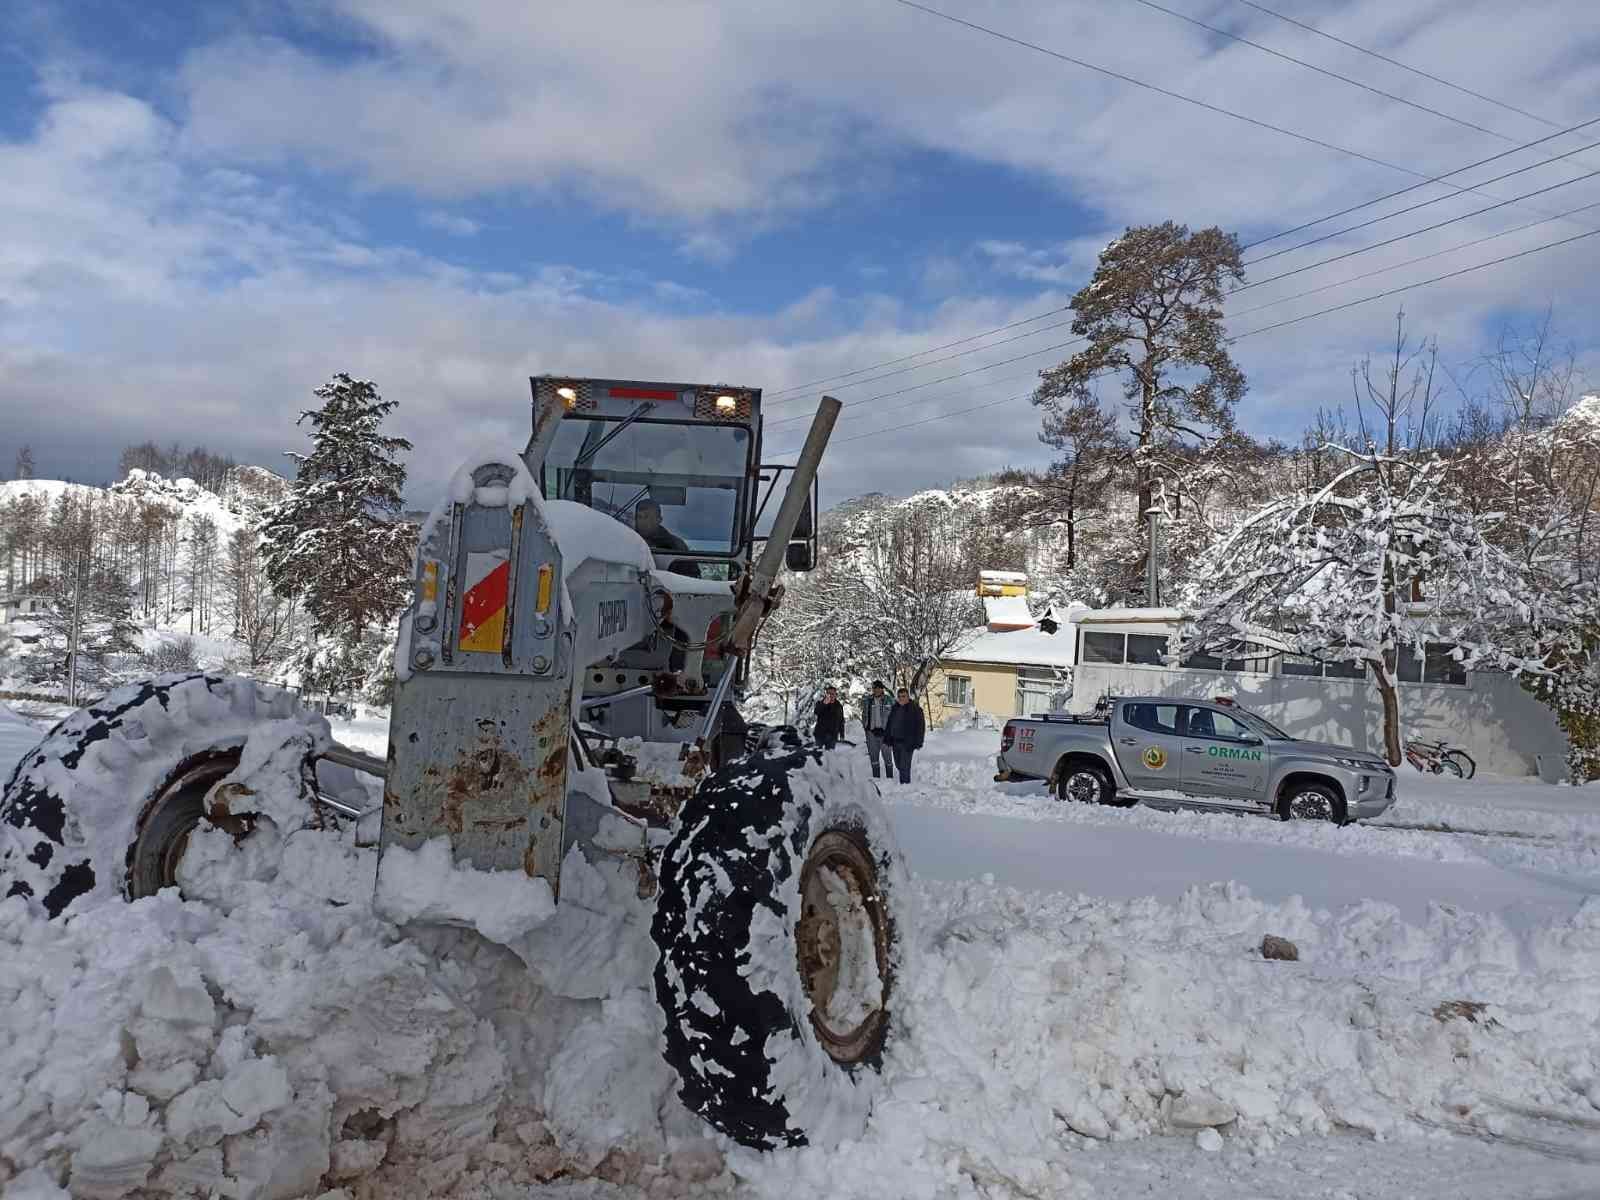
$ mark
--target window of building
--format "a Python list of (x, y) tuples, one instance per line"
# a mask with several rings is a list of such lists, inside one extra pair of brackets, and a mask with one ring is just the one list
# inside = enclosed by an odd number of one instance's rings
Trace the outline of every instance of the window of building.
[(1124, 635), (1120, 633), (1110, 633), (1085, 631), (1082, 635), (1082, 650), (1079, 661), (1086, 663), (1113, 664), (1120, 665), (1124, 660)]
[(1192, 669), (1258, 673), (1269, 673), (1272, 655), (1262, 647), (1255, 644), (1243, 645), (1244, 656), (1226, 658), (1204, 653), (1192, 655), (1183, 661), (1183, 666)]
[(1430, 642), (1425, 644), (1423, 657), (1420, 661), (1411, 648), (1402, 648), (1398, 656), (1397, 673), (1401, 682), (1462, 686), (1466, 685), (1466, 671), (1452, 655), (1453, 647), (1445, 643)]
[(1168, 639), (1164, 636), (1128, 634), (1126, 660), (1129, 664), (1165, 666), (1165, 656), (1167, 651)]
[(1280, 674), (1287, 676), (1338, 679), (1363, 679), (1366, 673), (1364, 664), (1359, 662), (1335, 661), (1329, 660), (1325, 661), (1303, 656), (1283, 655), (1280, 664)]
[(946, 677), (945, 702), (946, 707), (964, 707), (970, 703), (972, 687), (970, 677), (950, 675)]

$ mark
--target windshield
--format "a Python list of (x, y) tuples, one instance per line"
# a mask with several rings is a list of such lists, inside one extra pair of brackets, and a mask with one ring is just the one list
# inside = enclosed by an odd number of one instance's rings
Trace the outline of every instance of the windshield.
[(1290, 735), (1280, 729), (1263, 717), (1251, 711), (1232, 705), (1227, 711), (1248, 726), (1267, 737), (1276, 740), (1294, 740)]
[(655, 549), (729, 555), (739, 549), (738, 527), (741, 493), (747, 473), (750, 438), (748, 429), (726, 425), (675, 423), (648, 420), (649, 405), (623, 420), (569, 416), (562, 421), (545, 461), (543, 488), (546, 498), (574, 500), (612, 516), (637, 529)]

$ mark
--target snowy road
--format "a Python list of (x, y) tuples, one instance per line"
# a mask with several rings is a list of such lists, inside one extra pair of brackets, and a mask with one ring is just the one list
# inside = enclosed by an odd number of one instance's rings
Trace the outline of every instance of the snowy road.
[[(922, 877), (957, 882), (988, 876), (1018, 889), (1080, 893), (1115, 901), (1147, 896), (1172, 903), (1192, 886), (1232, 880), (1246, 885), (1259, 898), (1277, 902), (1299, 894), (1312, 908), (1338, 909), (1368, 898), (1392, 902), (1408, 922), (1425, 922), (1430, 904), (1444, 904), (1467, 910), (1498, 913), (1527, 926), (1574, 913), (1586, 895), (1600, 894), (1600, 876), (1570, 877), (1489, 863), (1413, 861), (1398, 865), (1394, 856), (1282, 845), (1263, 852), (1261, 845), (1195, 837), (1140, 828), (1034, 821), (1013, 817), (967, 814), (906, 802), (892, 805), (897, 832), (913, 870)], [(1197, 819), (1225, 822), (1250, 818), (1208, 816)]]
[[(198, 1098), (218, 1070), (267, 1076), (274, 1056), (312, 1096), (325, 1076), (347, 1110), (407, 1110), (408, 1159), (346, 1129), (332, 1149), (344, 1200), (368, 1195), (596, 1199), (724, 1193), (756, 1200), (786, 1200), (797, 1193), (878, 1200), (1125, 1200), (1154, 1195), (1213, 1200), (1431, 1198), (1550, 1200), (1600, 1195), (1600, 791), (1492, 779), (1457, 785), (1405, 775), (1393, 823), (1481, 830), (1482, 836), (1399, 828), (1332, 826), (1057, 804), (1036, 785), (995, 785), (991, 772), (994, 732), (933, 733), (913, 786), (887, 794), (916, 882), (915, 966), (902, 981), (883, 1094), (859, 1143), (758, 1156), (734, 1149), (717, 1179), (688, 1185), (649, 1163), (559, 1159), (531, 1113), (554, 1099), (511, 1086), (530, 1042), (562, 1026), (531, 1014), (522, 967), (433, 960), (426, 934), (376, 921), (360, 904), (329, 908), (309, 893), (247, 883), (221, 901), (157, 899), (65, 927), (26, 920), (14, 907), (0, 924), (0, 1050), (25, 1082), (21, 1125), (0, 1097), (0, 1192), (7, 1154), (26, 1164), (58, 1129), (93, 1132), (111, 1170), (181, 1126), (202, 1165)], [(653, 1105), (632, 1073), (655, 1059), (644, 1043), (622, 1043), (591, 1077), (595, 1122), (624, 1108), (648, 1125)], [(260, 1141), (256, 1162), (286, 1170), (317, 1152), (265, 1085), (243, 1092)], [(146, 1102), (176, 1084), (127, 1072), (129, 1038), (209, 1072), (185, 1097)], [(283, 862), (338, 893), (344, 871), (371, 871), (370, 858), (324, 847), (316, 834)], [(383, 721), (339, 722), (340, 739), (382, 754)], [(0, 774), (33, 734), (0, 711)], [(670, 1146), (703, 1146), (686, 1114), (662, 1100)], [(192, 1015), (225, 994), (231, 1017), (197, 1040)], [(1299, 962), (1266, 962), (1258, 950), (1267, 932), (1294, 940)], [(538, 1184), (538, 1163), (557, 1162), (577, 1182)], [(653, 1037), (654, 1012), (608, 1018)], [(382, 1012), (382, 1054), (373, 1055), (372, 1013)], [(1201, 1113), (1219, 1132), (1182, 1127)]]

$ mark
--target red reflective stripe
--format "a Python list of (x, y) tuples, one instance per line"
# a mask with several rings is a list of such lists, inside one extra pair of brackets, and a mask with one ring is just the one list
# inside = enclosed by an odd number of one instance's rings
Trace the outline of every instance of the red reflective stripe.
[(507, 602), (510, 565), (508, 561), (500, 563), (480, 581), (469, 589), (463, 597), (460, 642), (463, 649), (479, 648), (470, 644), (480, 629), (505, 608)]
[(613, 398), (667, 401), (676, 401), (679, 397), (679, 393), (674, 390), (648, 389), (620, 387), (609, 388), (609, 395)]

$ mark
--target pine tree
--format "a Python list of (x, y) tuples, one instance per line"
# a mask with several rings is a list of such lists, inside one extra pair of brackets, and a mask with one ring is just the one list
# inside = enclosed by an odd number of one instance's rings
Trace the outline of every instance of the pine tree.
[(30, 445), (25, 444), (17, 453), (14, 468), (14, 478), (18, 480), (26, 480), (35, 478), (35, 466), (33, 453)]
[(1102, 375), (1121, 374), (1132, 422), (1132, 458), (1140, 523), (1153, 504), (1159, 476), (1184, 471), (1183, 456), (1164, 465), (1174, 449), (1209, 444), (1233, 430), (1232, 408), (1246, 391), (1246, 379), (1229, 354), (1221, 323), (1226, 284), (1243, 280), (1239, 240), (1215, 227), (1191, 234), (1186, 226), (1170, 223), (1130, 228), (1103, 250), (1091, 282), (1073, 297), (1073, 333), (1088, 339), (1089, 345), (1066, 362), (1044, 372), (1033, 402), (1046, 408), (1046, 438), (1066, 416), (1062, 404), (1079, 404), (1093, 399), (1093, 381)]
[[(313, 450), (307, 455), (290, 453), (298, 468), (285, 500), (268, 511), (263, 527), (265, 566), (276, 593), (286, 598), (298, 598), (323, 632), (354, 648), (373, 627), (385, 624), (406, 604), (416, 530), (400, 519), (406, 470), (396, 456), (412, 448), (407, 439), (385, 436), (380, 427), (398, 402), (382, 400), (374, 384), (339, 373), (315, 391), (323, 406), (303, 412), (297, 423), (310, 423)], [(355, 666), (350, 657), (312, 652), (317, 662), (344, 664), (320, 682), (331, 689), (350, 687)]]

